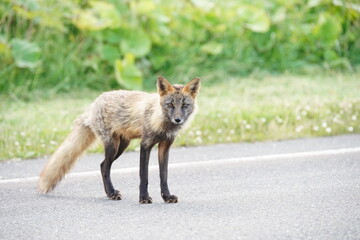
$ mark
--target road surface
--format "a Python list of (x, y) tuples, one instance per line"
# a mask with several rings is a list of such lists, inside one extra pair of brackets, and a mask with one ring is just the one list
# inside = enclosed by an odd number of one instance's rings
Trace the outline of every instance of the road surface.
[(149, 192), (155, 203), (147, 205), (138, 205), (138, 164), (139, 152), (127, 152), (114, 163), (112, 177), (114, 185), (122, 194), (124, 200), (118, 201), (107, 200), (104, 193), (99, 170), (99, 165), (103, 157), (99, 155), (87, 155), (80, 160), (71, 174), (67, 176), (53, 192), (47, 195), (38, 194), (36, 190), (37, 175), (47, 159), (41, 159), (0, 163), (0, 239), (208, 239), (360, 239), (360, 134), (342, 136), (259, 143), (220, 145), (201, 147), (172, 149), (170, 153), (169, 186), (171, 192), (179, 197), (179, 204), (163, 204), (160, 194), (156, 155), (156, 150), (152, 154), (150, 162)]

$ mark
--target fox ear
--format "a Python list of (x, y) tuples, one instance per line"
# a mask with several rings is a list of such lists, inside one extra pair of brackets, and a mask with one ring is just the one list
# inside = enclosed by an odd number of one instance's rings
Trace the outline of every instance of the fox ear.
[(196, 97), (199, 91), (201, 83), (199, 82), (201, 82), (200, 78), (195, 78), (192, 80), (183, 88), (183, 92), (188, 94), (192, 96), (193, 98), (197, 98)]
[(157, 90), (160, 96), (163, 96), (169, 93), (169, 92), (173, 92), (175, 91), (173, 87), (164, 77), (160, 76), (159, 75), (157, 82)]

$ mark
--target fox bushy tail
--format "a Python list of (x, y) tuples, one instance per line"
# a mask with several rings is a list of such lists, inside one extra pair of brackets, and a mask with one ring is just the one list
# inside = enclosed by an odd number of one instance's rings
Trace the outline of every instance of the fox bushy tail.
[(43, 193), (47, 193), (55, 188), (56, 185), (73, 166), (82, 153), (93, 143), (96, 137), (90, 127), (82, 124), (77, 121), (72, 131), (69, 135), (52, 156), (42, 171), (40, 177), (38, 187), (39, 191)]

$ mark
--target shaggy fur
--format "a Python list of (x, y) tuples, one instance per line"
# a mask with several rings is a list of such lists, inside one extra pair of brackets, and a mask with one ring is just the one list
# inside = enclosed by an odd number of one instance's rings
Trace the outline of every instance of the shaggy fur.
[[(150, 153), (151, 148), (158, 143), (165, 142), (160, 146), (165, 146), (162, 151), (166, 154), (177, 133), (194, 113), (196, 106), (195, 100), (200, 87), (200, 78), (195, 78), (185, 86), (177, 84), (171, 85), (164, 77), (159, 77), (157, 84), (158, 93), (151, 94), (139, 91), (128, 91), (122, 90), (106, 92), (101, 95), (93, 102), (88, 110), (75, 121), (73, 130), (53, 155), (48, 162), (40, 175), (40, 180), (38, 186), (40, 192), (46, 193), (52, 190), (56, 185), (72, 167), (81, 154), (85, 151), (96, 138), (100, 138), (105, 147), (105, 159), (101, 166), (105, 190), (109, 198), (114, 199), (121, 199), (120, 193), (113, 188), (110, 178), (110, 170), (112, 162), (119, 157), (129, 144), (132, 139), (141, 138), (141, 146), (144, 152)], [(148, 161), (148, 156), (141, 153), (141, 161)], [(143, 195), (147, 193), (147, 182), (144, 190)], [(159, 155), (159, 161), (165, 157)], [(167, 155), (165, 165), (167, 172)], [(148, 167), (144, 166), (146, 172)], [(140, 168), (140, 172), (144, 170)]]

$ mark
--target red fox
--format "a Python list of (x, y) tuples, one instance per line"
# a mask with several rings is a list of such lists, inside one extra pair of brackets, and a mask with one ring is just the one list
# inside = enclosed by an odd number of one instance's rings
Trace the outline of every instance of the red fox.
[(167, 183), (169, 150), (178, 132), (194, 113), (196, 109), (196, 100), (200, 87), (200, 78), (194, 78), (185, 86), (178, 84), (171, 85), (166, 79), (160, 76), (157, 81), (157, 93), (151, 94), (139, 91), (132, 91), (120, 90), (103, 93), (92, 103), (89, 109), (75, 120), (73, 130), (52, 156), (40, 174), (38, 187), (40, 192), (49, 193), (71, 168), (79, 157), (97, 137), (103, 142), (105, 151), (105, 158), (100, 165), (105, 192), (111, 200), (121, 200), (122, 196), (113, 186), (110, 176), (111, 165), (126, 149), (132, 139), (141, 138), (140, 159), (140, 189), (139, 200), (140, 204), (153, 203), (148, 191), (148, 168), (150, 153), (153, 146), (158, 143), (158, 154), (160, 177), (161, 196), (166, 203), (177, 203), (178, 199), (175, 195), (171, 195)]

